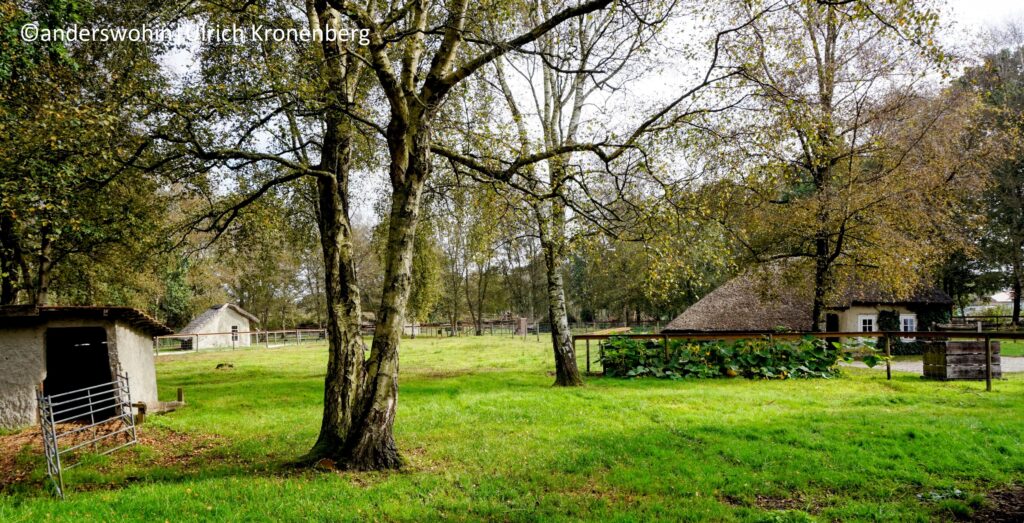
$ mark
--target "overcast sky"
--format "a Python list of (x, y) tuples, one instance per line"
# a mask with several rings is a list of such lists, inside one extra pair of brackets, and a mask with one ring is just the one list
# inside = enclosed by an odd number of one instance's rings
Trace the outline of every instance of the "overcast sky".
[(974, 44), (979, 41), (978, 35), (988, 29), (1005, 27), (1008, 22), (1024, 23), (1024, 0), (947, 0), (947, 6), (943, 13), (943, 25), (944, 43), (953, 50), (961, 52), (965, 56), (976, 55), (979, 50), (993, 51), (988, 46), (978, 47)]
[(1024, 18), (1024, 3), (1020, 0), (948, 0), (948, 4), (956, 21), (966, 27), (980, 28), (989, 25), (999, 25), (1008, 20), (1018, 20)]

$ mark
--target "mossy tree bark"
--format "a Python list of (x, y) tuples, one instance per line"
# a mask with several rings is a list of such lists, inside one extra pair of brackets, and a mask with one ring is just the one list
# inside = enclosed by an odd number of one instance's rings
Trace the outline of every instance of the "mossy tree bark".
[[(329, 344), (327, 372), (325, 378), (323, 414), (318, 438), (306, 457), (307, 462), (328, 458), (345, 464), (349, 435), (357, 421), (354, 415), (361, 397), (364, 368), (364, 344), (361, 337), (361, 305), (354, 260), (349, 205), (349, 183), (352, 159), (352, 142), (354, 131), (352, 124), (344, 113), (344, 107), (353, 104), (362, 70), (350, 55), (342, 54), (338, 46), (326, 41), (319, 46), (322, 58), (320, 73), (325, 77), (328, 88), (323, 100), (325, 107), (323, 144), (316, 184), (317, 197), (316, 214), (324, 262), (327, 317), (327, 332)], [(309, 1), (306, 7), (311, 30), (317, 27), (325, 31), (330, 24), (336, 24), (337, 14), (321, 3)]]
[(401, 125), (393, 125), (389, 132), (389, 147), (392, 159), (390, 175), (393, 183), (393, 195), (388, 227), (387, 253), (385, 261), (385, 282), (370, 355), (365, 367), (365, 382), (362, 396), (355, 412), (358, 418), (349, 432), (345, 460), (347, 467), (363, 470), (396, 469), (403, 464), (392, 434), (398, 396), (399, 348), (410, 290), (413, 252), (420, 207), (420, 199), (426, 178), (429, 174), (429, 123), (423, 120), (424, 112), (416, 111), (416, 133)]

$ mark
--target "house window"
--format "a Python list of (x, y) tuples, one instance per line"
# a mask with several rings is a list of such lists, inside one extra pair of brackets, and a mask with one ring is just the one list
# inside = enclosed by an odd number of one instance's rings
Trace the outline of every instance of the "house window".
[(232, 326), (231, 329), (232, 342), (237, 342), (239, 338), (238, 335), (239, 330), (238, 326)]
[(900, 315), (901, 332), (913, 332), (917, 330), (916, 315), (911, 314)]
[[(902, 332), (913, 332), (917, 331), (917, 322), (915, 314), (900, 314), (900, 326)], [(902, 341), (907, 342), (913, 341), (913, 338), (901, 338)]]
[(858, 323), (860, 332), (874, 332), (877, 321), (877, 315), (858, 315)]

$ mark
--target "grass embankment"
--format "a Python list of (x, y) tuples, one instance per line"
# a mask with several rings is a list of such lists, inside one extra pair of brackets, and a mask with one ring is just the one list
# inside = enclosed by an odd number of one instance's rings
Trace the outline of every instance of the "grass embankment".
[[(549, 345), (543, 341), (488, 337), (403, 341), (401, 390), (395, 437), (409, 465), (400, 473), (343, 473), (292, 469), (288, 464), (310, 447), (318, 430), (326, 352), (323, 346), (183, 355), (158, 360), (161, 399), (172, 400), (176, 386), (185, 387), (188, 406), (171, 414), (151, 417), (142, 430), (144, 445), (99, 459), (67, 473), (68, 498), (62, 503), (44, 491), (41, 458), (22, 449), (16, 459), (36, 463), (32, 478), (10, 486), (0, 497), (0, 521), (57, 520), (433, 520), (437, 519), (681, 521), (922, 520), (964, 515), (981, 503), (981, 494), (1024, 480), (1024, 376), (1012, 375), (987, 395), (979, 383), (936, 383), (898, 372), (891, 383), (878, 371), (851, 369), (835, 380), (750, 381), (739, 379), (676, 381), (589, 378), (587, 387), (569, 390), (551, 388)], [(233, 370), (213, 370), (221, 362), (233, 363)]]

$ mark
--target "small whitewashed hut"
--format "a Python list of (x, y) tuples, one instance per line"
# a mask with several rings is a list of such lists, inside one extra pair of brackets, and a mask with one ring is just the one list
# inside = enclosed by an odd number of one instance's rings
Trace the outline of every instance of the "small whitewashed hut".
[(193, 343), (187, 348), (194, 349), (205, 349), (219, 347), (248, 346), (253, 342), (252, 336), (248, 334), (259, 322), (257, 317), (234, 304), (226, 303), (214, 305), (192, 320), (178, 335), (192, 337), (185, 343)]
[(153, 336), (171, 334), (172, 330), (141, 311), (126, 307), (60, 307), (0, 306), (0, 429), (14, 429), (38, 423), (36, 392), (41, 388), (48, 396), (111, 382), (118, 375), (127, 375), (132, 403), (143, 402), (151, 409), (157, 408), (157, 387), (153, 348)]

